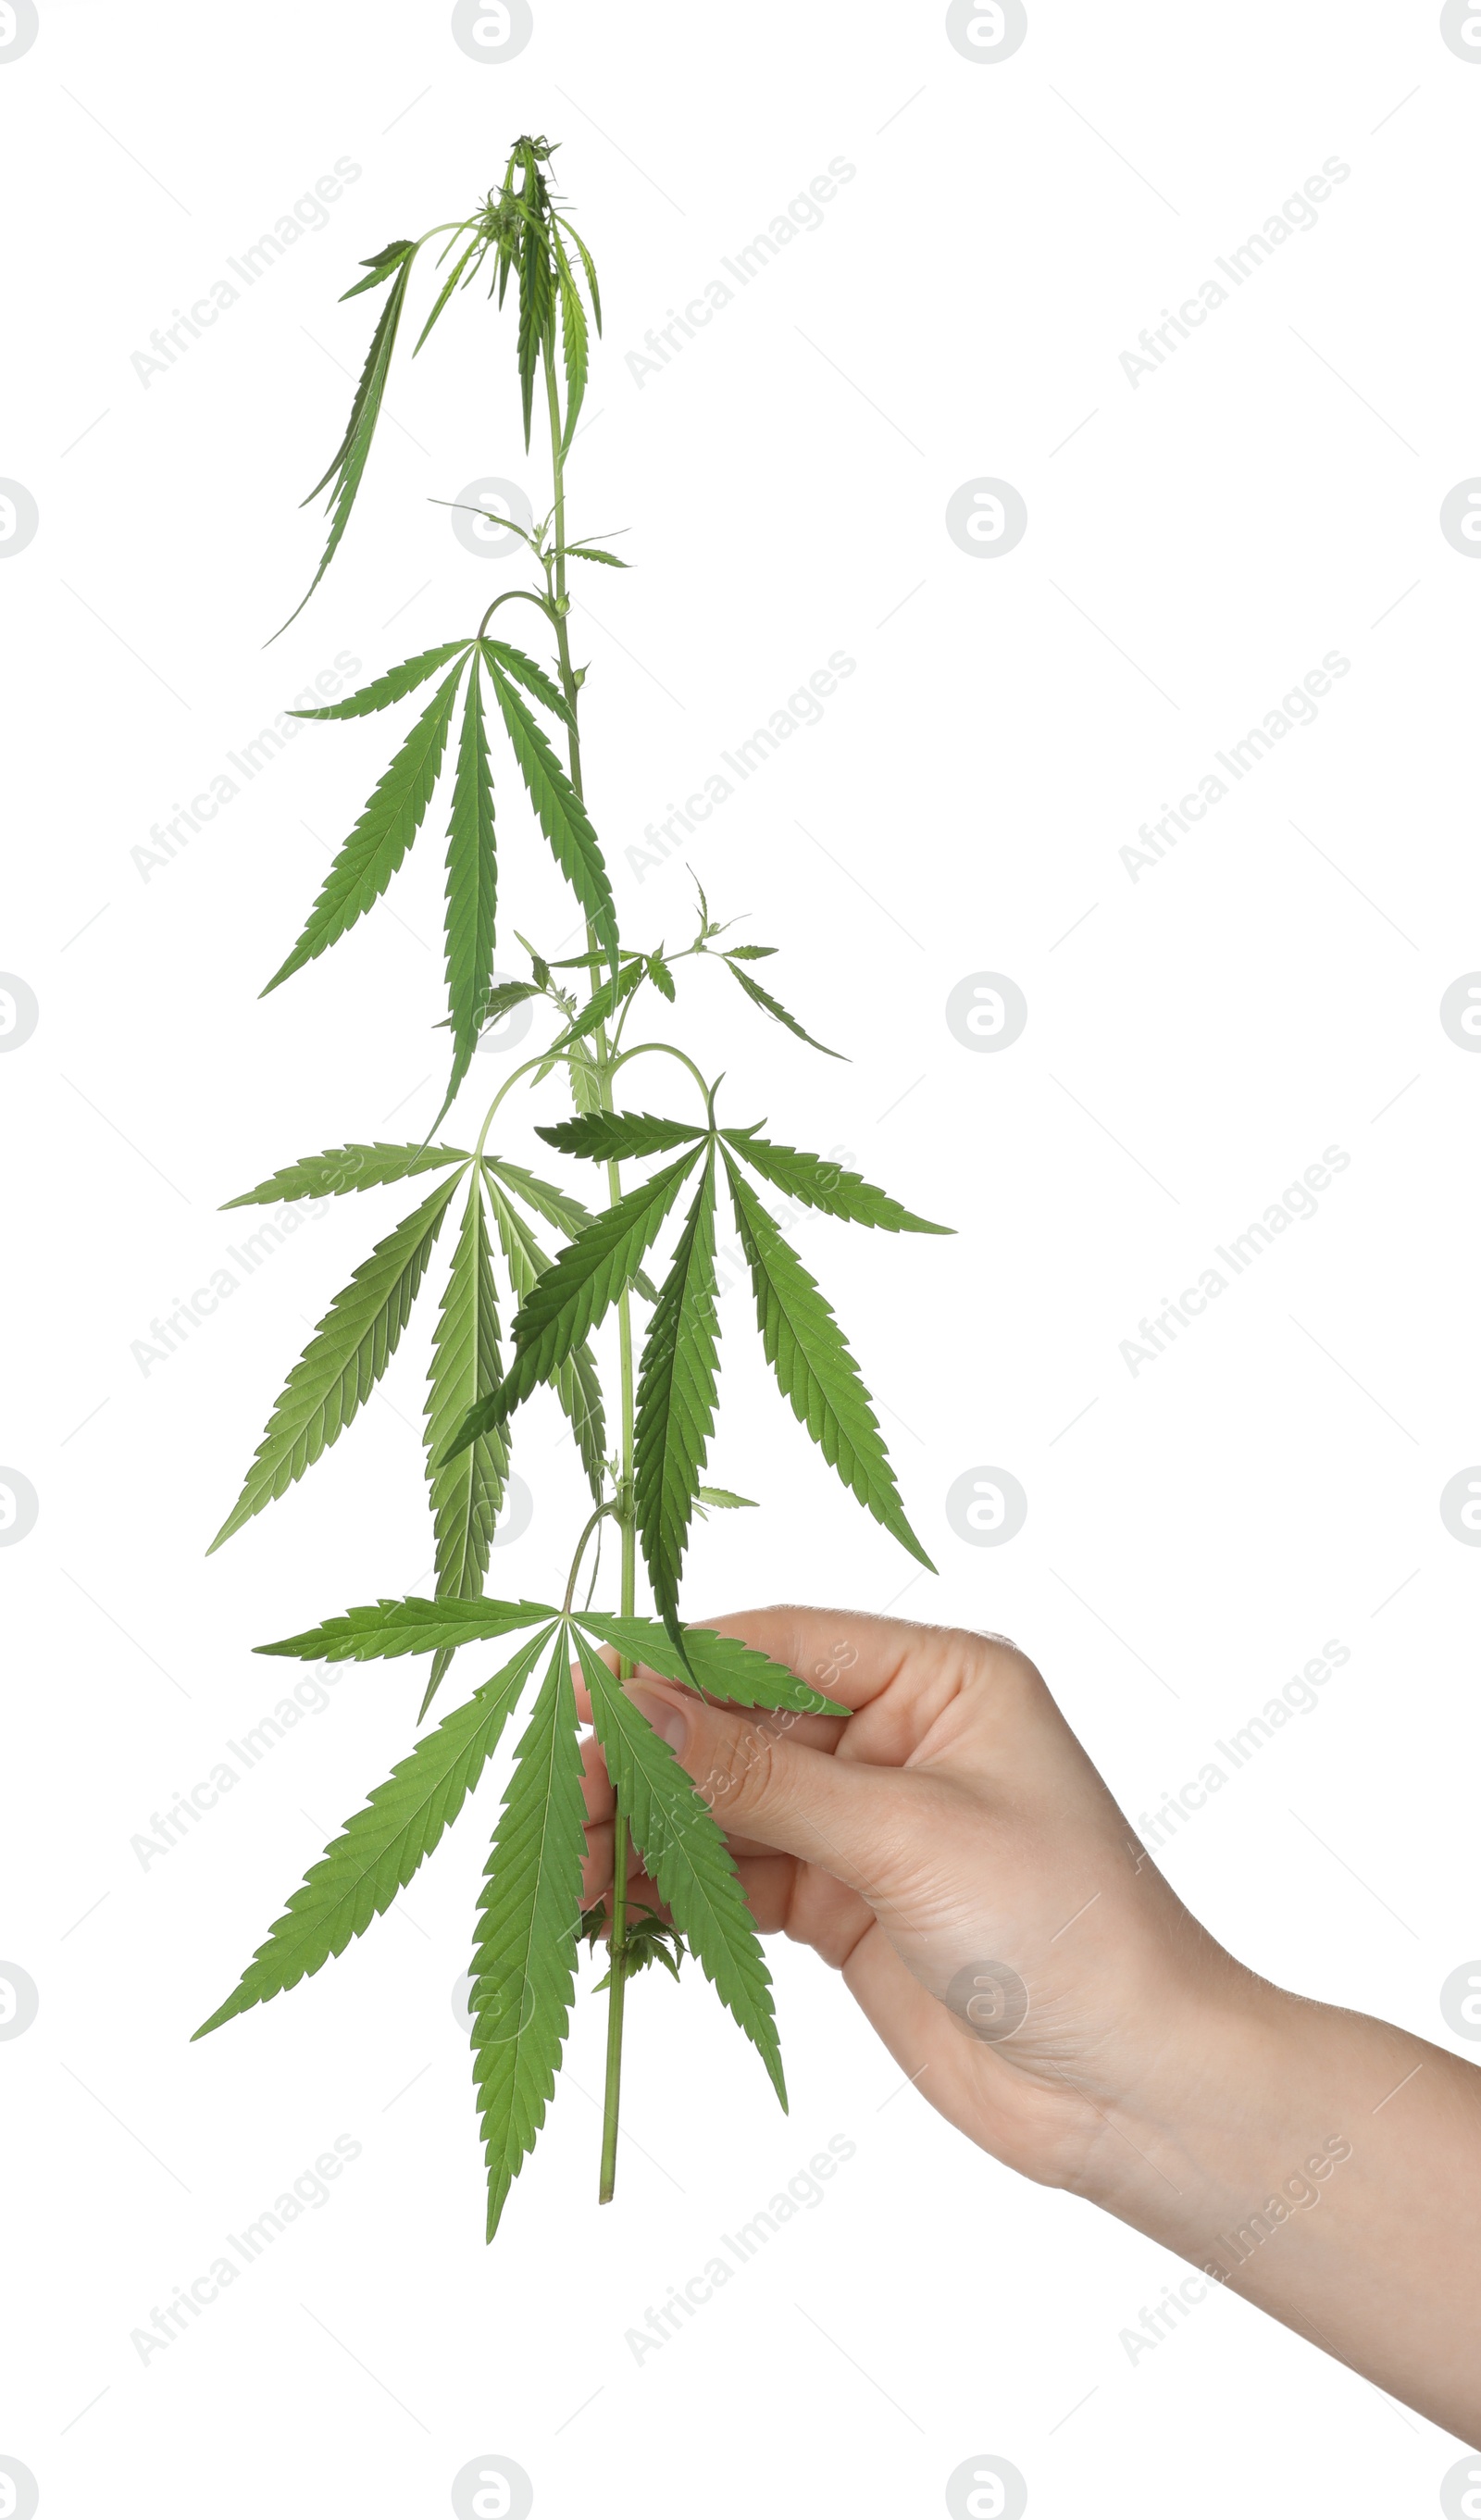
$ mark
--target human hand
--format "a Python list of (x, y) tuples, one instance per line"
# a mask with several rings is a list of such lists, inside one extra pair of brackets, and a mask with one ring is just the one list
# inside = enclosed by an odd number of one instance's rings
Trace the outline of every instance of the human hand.
[[(726, 1834), (758, 1927), (808, 1944), (836, 1969), (893, 2055), (930, 2103), (986, 2150), (1037, 2181), (1113, 2194), (1129, 2166), (1119, 2118), (1147, 2096), (1151, 2063), (1166, 2086), (1175, 2047), (1201, 2073), (1214, 2014), (1259, 1988), (1189, 1915), (1143, 1850), (1031, 1662), (1003, 1639), (842, 1612), (776, 1608), (707, 1623), (763, 1650), (854, 1711), (849, 1720), (720, 1710), (645, 1672), (631, 1691), (694, 1779)], [(592, 1899), (610, 1883), (612, 1794), (595, 1743), (586, 1750), (589, 1857), (583, 1895)], [(634, 1900), (658, 1909), (658, 1893), (633, 1852), (628, 1865)]]
[[(921, 2096), (991, 2154), (1033, 2179), (1071, 2189), (1149, 2234), (1472, 2445), (1481, 2446), (1481, 2080), (1475, 2067), (1383, 2022), (1285, 1994), (1235, 1961), (1185, 1908), (1140, 1844), (1032, 1663), (1004, 1639), (847, 1613), (780, 1607), (706, 1623), (762, 1650), (853, 1710), (847, 1721), (719, 1709), (646, 1671), (628, 1686), (724, 1828), (758, 1927), (810, 1945), (834, 1967)], [(611, 1883), (614, 1799), (595, 1741), (584, 1752), (588, 1827), (587, 1899)], [(627, 1866), (634, 1901), (662, 1908), (636, 1853)]]

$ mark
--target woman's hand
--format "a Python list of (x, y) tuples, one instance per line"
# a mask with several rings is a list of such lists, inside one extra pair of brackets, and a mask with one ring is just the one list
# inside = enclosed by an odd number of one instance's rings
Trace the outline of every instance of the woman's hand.
[[(1031, 1663), (1006, 1640), (847, 1613), (783, 1607), (706, 1623), (762, 1650), (853, 1711), (848, 1721), (723, 1710), (644, 1672), (629, 1687), (725, 1829), (758, 1926), (811, 1946), (834, 1967), (920, 2094), (987, 2152), (1035, 2180), (1072, 2189), (1151, 2234), (1468, 2440), (1481, 2442), (1481, 2072), (1395, 2028), (1286, 1996), (1235, 1962), (1186, 1910), (1144, 1850)], [(588, 1900), (611, 1878), (612, 1796), (599, 1749), (587, 1744)], [(661, 1905), (634, 1851), (628, 1868), (636, 1900)]]
[[(810, 1945), (834, 1967), (921, 2094), (983, 2148), (1038, 2181), (1087, 2189), (1117, 2137), (1106, 2116), (1144, 2082), (1146, 2058), (1244, 1977), (1185, 1910), (1146, 1857), (1031, 1663), (1004, 1640), (837, 1612), (775, 1609), (709, 1624), (761, 1649), (855, 1711), (849, 1722), (722, 1711), (646, 1674), (632, 1688), (727, 1832), (758, 1927)], [(588, 1753), (589, 1897), (610, 1878), (611, 1795), (598, 1752)], [(636, 1897), (657, 1905), (653, 1884), (634, 1870)]]

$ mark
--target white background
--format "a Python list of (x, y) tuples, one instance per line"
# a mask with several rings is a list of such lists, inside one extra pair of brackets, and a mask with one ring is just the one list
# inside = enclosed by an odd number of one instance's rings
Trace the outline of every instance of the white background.
[[(220, 1201), (295, 1154), (428, 1126), (440, 1090), (435, 828), (386, 903), (327, 960), (257, 1002), (387, 752), (389, 720), (303, 731), (170, 863), (142, 870), (131, 854), (340, 651), (368, 672), (463, 631), (513, 579), (456, 543), (444, 508), (471, 478), (542, 479), (519, 442), (511, 320), (477, 293), (398, 369), (367, 485), (339, 560), (277, 646), (323, 545), (298, 504), (339, 436), (376, 303), (336, 304), (359, 261), (392, 238), (467, 212), (523, 129), (562, 143), (557, 163), (597, 255), (608, 313), (574, 472), (574, 524), (629, 528), (630, 575), (591, 571), (578, 650), (593, 805), (632, 941), (688, 941), (692, 894), (682, 859), (636, 870), (624, 853), (837, 649), (857, 660), (821, 721), (794, 736), (687, 851), (716, 909), (784, 953), (768, 968), (810, 1027), (851, 1055), (817, 1060), (707, 974), (685, 987), (673, 1022), (740, 1116), (873, 1177), (960, 1231), (954, 1242), (888, 1243), (814, 1218), (799, 1231), (877, 1395), (909, 1509), (942, 1571), (919, 1576), (833, 1482), (768, 1387), (747, 1297), (728, 1298), (714, 1476), (765, 1500), (698, 1537), (687, 1598), (696, 1610), (789, 1596), (1002, 1629), (1035, 1657), (1134, 1819), (1188, 1777), (1330, 1638), (1351, 1651), (1315, 1711), (1291, 1722), (1168, 1851), (1179, 1890), (1243, 1959), (1283, 1983), (1459, 2046), (1437, 2004), (1448, 1974), (1481, 1950), (1475, 1884), (1475, 1597), (1481, 1561), (1439, 1515), (1444, 1482), (1479, 1458), (1474, 1110), (1481, 1069), (1440, 1027), (1442, 991), (1481, 960), (1473, 786), (1478, 569), (1441, 536), (1442, 499), (1475, 472), (1476, 65), (1443, 42), (1435, 10), (1031, 6), (1028, 39), (1010, 61), (969, 61), (947, 41), (940, 8), (696, 10), (537, 0), (534, 37), (516, 60), (471, 60), (442, 7), (42, 4), (23, 59), (1, 60), (9, 407), (0, 472), (30, 491), (40, 527), (2, 571), (11, 836), (0, 964), (34, 991), (34, 1036), (0, 1062), (7, 1110), (7, 1346), (0, 1450), (40, 1499), (36, 1528), (0, 1557), (9, 1648), (0, 1953), (35, 1981), (36, 2023), (0, 2052), (10, 2164), (2, 2453), (23, 2460), (47, 2514), (440, 2511), (477, 2454), (516, 2459), (540, 2512), (931, 2513), (973, 2453), (1010, 2459), (1037, 2514), (1437, 2510), (1459, 2446), (1235, 2299), (1216, 2296), (1135, 2363), (1120, 2333), (1184, 2272), (1177, 2260), (1072, 2200), (1019, 2183), (930, 2114), (809, 1954), (773, 1953), (793, 2112), (699, 1984), (648, 1977), (632, 2001), (619, 2198), (595, 2205), (603, 2004), (583, 1996), (549, 2129), (488, 2253), (457, 1979), (503, 1768), (402, 1903), (337, 1964), (267, 2009), (187, 2044), (345, 1813), (408, 1746), (420, 1670), (352, 1669), (200, 1826), (146, 1868), (130, 1840), (273, 1705), (282, 1668), (250, 1649), (377, 1592), (426, 1583), (428, 1532), (416, 1439), (431, 1314), (426, 1297), (383, 1386), (338, 1450), (207, 1564), (202, 1551), (234, 1497), (280, 1380), (337, 1286), (411, 1201), (385, 1191), (308, 1224), (165, 1361), (144, 1372), (150, 1322), (226, 1262)], [(816, 2208), (641, 2368), (623, 2335), (835, 2134), (857, 2146)], [(330, 2200), (145, 2366), (130, 2333), (345, 2133), (363, 2147)], [(1119, 853), (1332, 649), (1351, 671), (1175, 852), (1134, 881)], [(132, 358), (343, 156), (361, 168), (327, 223), (162, 372), (141, 382)], [(1120, 1346), (1334, 1144), (1351, 1156), (1310, 1221), (1295, 1224), (1152, 1366)], [(1269, 265), (1134, 387), (1120, 358), (1332, 156), (1351, 170)], [(857, 174), (803, 236), (655, 377), (626, 359), (836, 157)], [(580, 1483), (545, 1403), (520, 1429), (530, 1530), (494, 1566), (501, 1590), (561, 1581)], [(516, 925), (556, 950), (570, 920), (529, 817), (506, 782), (502, 968)], [(1022, 1038), (981, 1056), (947, 1027), (945, 1001), (966, 974), (1000, 971), (1029, 1002)], [(963, 1470), (1010, 1468), (1030, 1501), (1012, 1543), (975, 1549), (943, 1508)], [(1011, 482), (1028, 530), (1000, 560), (948, 539), (948, 497), (983, 475)], [(475, 1129), (498, 1058), (479, 1058), (449, 1130)]]

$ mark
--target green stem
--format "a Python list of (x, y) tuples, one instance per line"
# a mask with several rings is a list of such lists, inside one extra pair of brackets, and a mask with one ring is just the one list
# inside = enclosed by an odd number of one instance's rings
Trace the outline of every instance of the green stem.
[(609, 1076), (614, 1076), (628, 1060), (646, 1055), (663, 1055), (671, 1057), (686, 1066), (698, 1085), (712, 1120), (715, 1088), (707, 1084), (701, 1072), (691, 1058), (673, 1044), (654, 1041), (633, 1045), (613, 1058), (609, 1064)]
[[(626, 1951), (628, 1826), (625, 1814), (614, 1802), (612, 1888), (610, 1906), (610, 1983), (599, 2202), (610, 2202), (614, 2189), (619, 2118)], [(633, 1345), (629, 1303), (625, 1292), (619, 1306), (622, 1474), (620, 1511), (622, 1615), (631, 1616), (636, 1604), (636, 1527), (633, 1509), (632, 1475), (634, 1410)], [(633, 1663), (619, 1657), (618, 1681), (632, 1677)]]
[[(599, 2201), (609, 2202), (614, 2192), (619, 2115), (626, 1965), (628, 1822), (620, 1805), (613, 1806), (613, 1872), (609, 1915), (609, 1995)], [(562, 433), (553, 345), (547, 334), (543, 356), (551, 439), (554, 493), (554, 548), (547, 565), (562, 692), (571, 712), (568, 745), (570, 779), (578, 796), (584, 795), (577, 726), (578, 691), (569, 651)], [(621, 1531), (621, 1615), (631, 1617), (636, 1609), (636, 1529), (633, 1501), (635, 1394), (630, 1297), (625, 1289), (618, 1301), (620, 1372), (619, 1483), (616, 1512)], [(609, 1047), (605, 1024), (593, 1036), (599, 1095), (603, 1108), (612, 1108)], [(614, 1161), (607, 1166), (609, 1202), (614, 1205), (621, 1194), (620, 1168)], [(631, 1679), (634, 1666), (629, 1659), (619, 1658), (618, 1682)], [(588, 924), (588, 950), (596, 951), (597, 938)], [(594, 968), (593, 994), (600, 984)]]
[(503, 603), (513, 600), (525, 600), (530, 602), (549, 618), (554, 618), (551, 607), (547, 599), (535, 592), (523, 588), (507, 590), (495, 598), (488, 607), (480, 622), (475, 637), (481, 640), (493, 613)]
[(582, 1532), (575, 1551), (566, 1586), (561, 1614), (563, 1620), (568, 1617), (585, 1550), (593, 1532), (597, 1530), (604, 1518), (613, 1510), (611, 1505), (607, 1503), (599, 1507), (589, 1518)]
[(481, 1158), (488, 1131), (504, 1099), (519, 1080), (543, 1064), (549, 1054), (542, 1052), (523, 1062), (503, 1082), (493, 1098), (483, 1122), (475, 1145), (474, 1160)]

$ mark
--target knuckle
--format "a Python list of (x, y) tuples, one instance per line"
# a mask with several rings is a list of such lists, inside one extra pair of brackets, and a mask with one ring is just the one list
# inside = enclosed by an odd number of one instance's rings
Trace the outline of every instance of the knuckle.
[(1042, 1676), (1026, 1651), (1008, 1636), (986, 1631), (974, 1633), (972, 1640), (979, 1652), (983, 1676), (997, 1688), (1031, 1692), (1044, 1687)]

